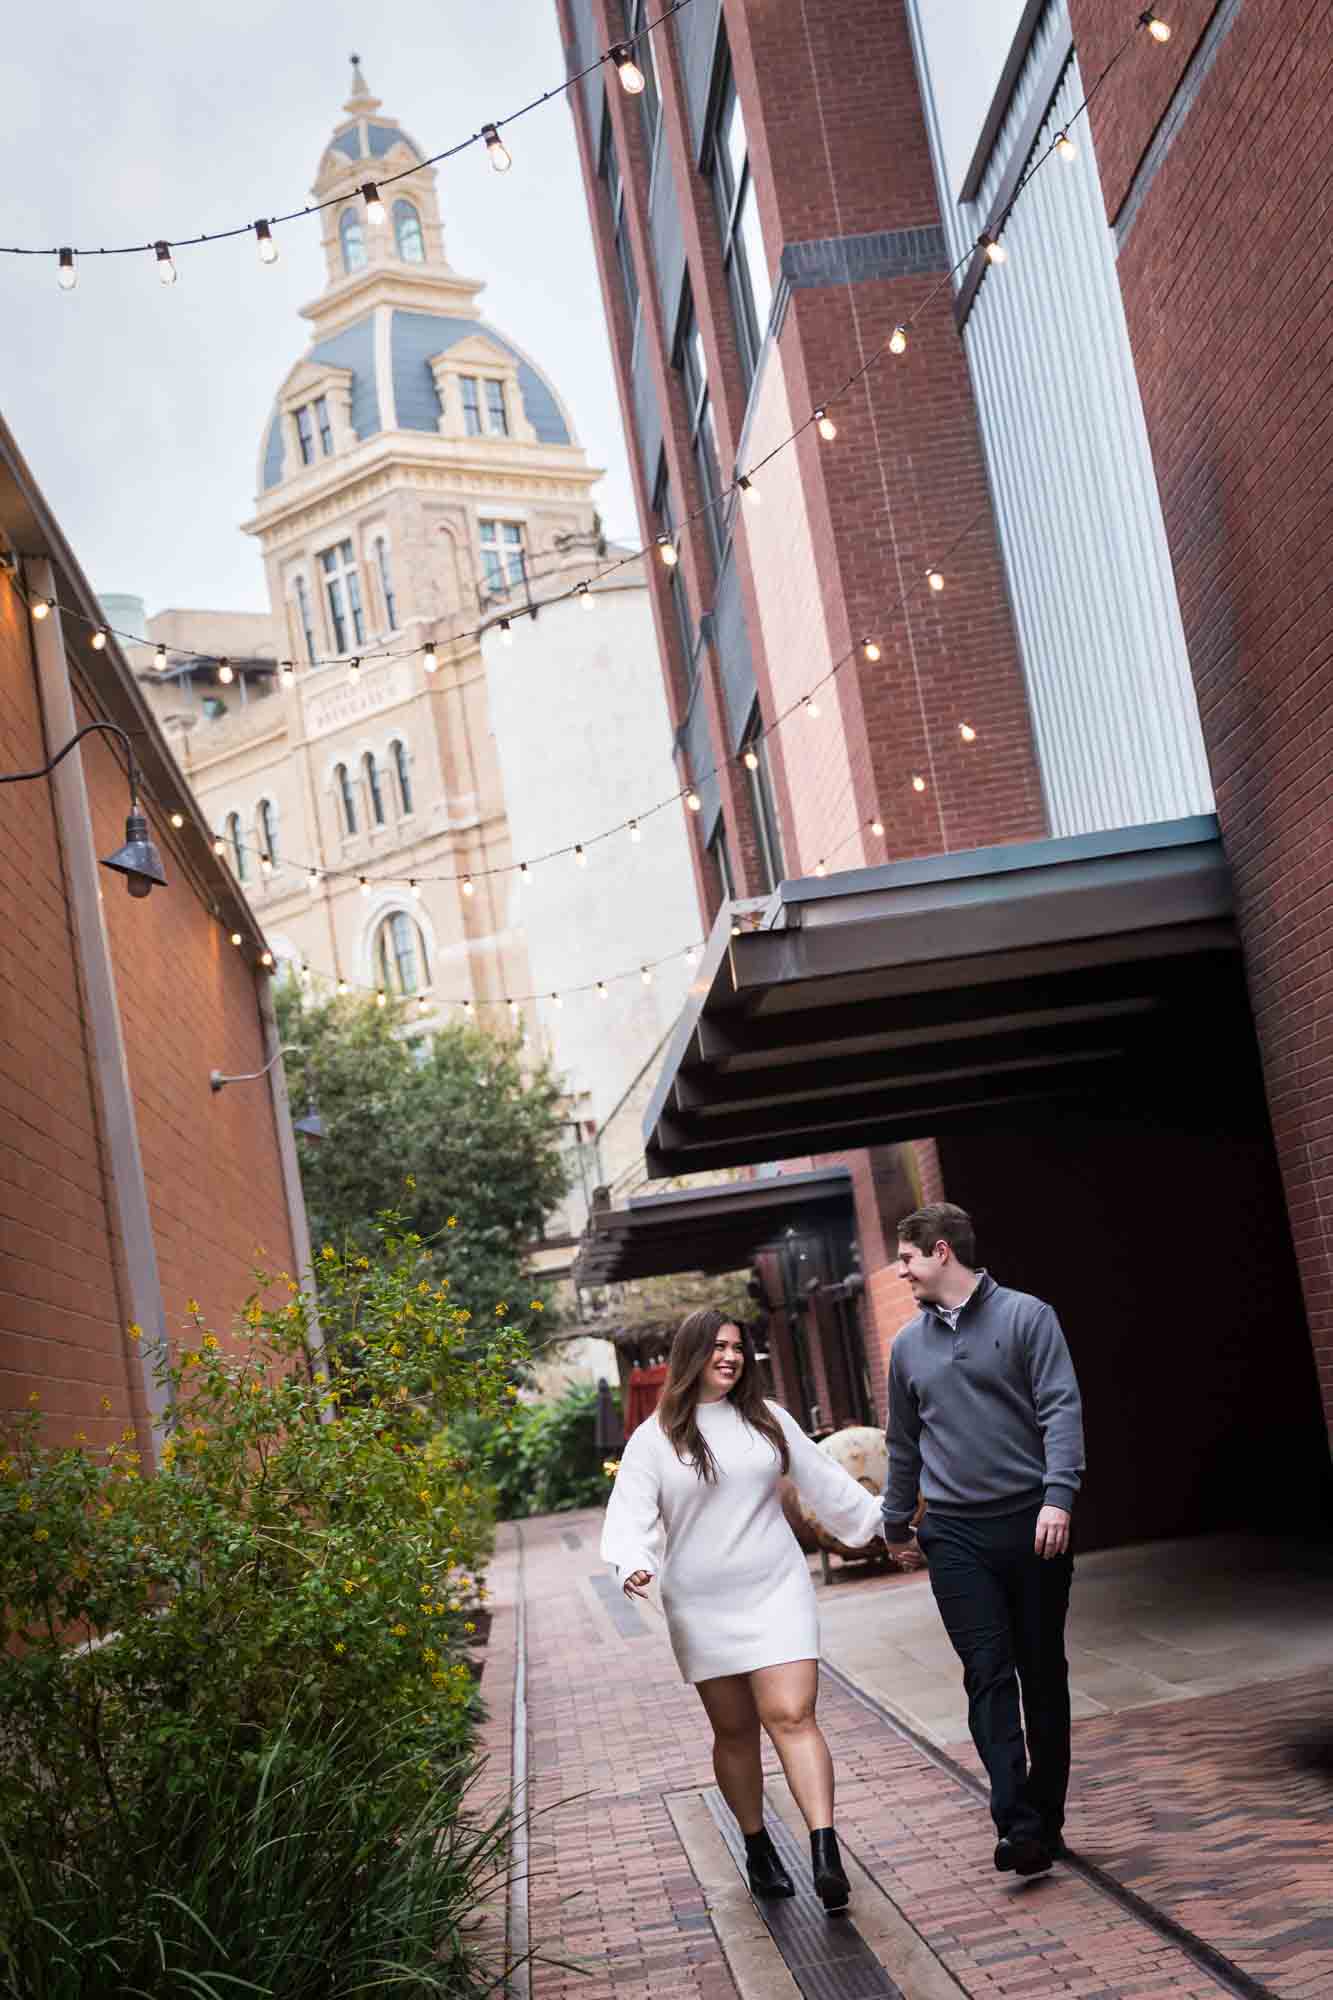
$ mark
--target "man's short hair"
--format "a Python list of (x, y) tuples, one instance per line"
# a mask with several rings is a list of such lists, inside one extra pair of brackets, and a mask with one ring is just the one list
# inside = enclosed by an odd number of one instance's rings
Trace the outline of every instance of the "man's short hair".
[(962, 1208), (950, 1203), (936, 1203), (923, 1206), (898, 1222), (897, 1231), (899, 1241), (907, 1241), (923, 1251), (932, 1252), (940, 1240), (948, 1244), (955, 1258), (968, 1269), (976, 1269), (975, 1231), (971, 1218)]

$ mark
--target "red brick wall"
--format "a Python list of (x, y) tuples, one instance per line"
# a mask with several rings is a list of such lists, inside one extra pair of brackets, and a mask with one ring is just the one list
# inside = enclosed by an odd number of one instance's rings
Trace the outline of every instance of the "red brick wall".
[[(1326, 247), (1333, 133), (1328, 116), (1328, 50), (1333, 44), (1333, 3), (1241, 7), (1138, 210), (1119, 254), (1120, 275), (1221, 820), (1231, 862), (1274, 1133), (1328, 1420), (1333, 1426), (1333, 1036), (1327, 1026), (1333, 1006), (1333, 850), (1328, 836), (1333, 780), (1325, 722), (1333, 692), (1333, 603), (1328, 586), (1333, 517), (1328, 501), (1328, 384), (1333, 372), (1333, 272)], [(1113, 217), (1211, 9), (1203, 0), (1181, 0), (1168, 13), (1176, 33), (1164, 50), (1144, 38), (1119, 65), (1092, 108), (1109, 214)], [(1093, 75), (1122, 26), (1100, 0), (1071, 0), (1084, 75)]]
[[(134, 1417), (138, 1407), (138, 1357), (124, 1334), (129, 1314), (120, 1284), (109, 1171), (94, 1094), (90, 1030), (85, 1021), (50, 786), (38, 780), (3, 792), (7, 831), (25, 864), (0, 876), (0, 994), (0, 1084), (6, 1116), (0, 1136), (0, 1408), (19, 1408), (37, 1390), (57, 1437), (81, 1429), (103, 1443)], [(150, 805), (150, 820), (172, 886), (137, 902), (109, 875), (103, 881), (104, 903), (168, 1326), (178, 1327), (187, 1297), (196, 1297), (221, 1333), (244, 1301), (259, 1245), (274, 1267), (292, 1269), (293, 1255), (267, 1083), (236, 1086), (214, 1098), (208, 1087), (208, 1070), (255, 1071), (265, 1061), (253, 966), (206, 907), (207, 883), (194, 882), (165, 815)], [(46, 758), (26, 621), (14, 592), (0, 588), (0, 757), (6, 770), (33, 768)], [(81, 749), (99, 855), (123, 843), (127, 802), (124, 774), (105, 738), (89, 738)], [(95, 717), (80, 703), (79, 724)]]

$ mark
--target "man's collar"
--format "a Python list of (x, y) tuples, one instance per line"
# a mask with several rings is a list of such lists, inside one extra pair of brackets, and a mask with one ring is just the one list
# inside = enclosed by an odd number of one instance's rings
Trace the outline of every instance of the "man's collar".
[(926, 1303), (926, 1308), (947, 1323), (946, 1315), (960, 1313), (966, 1306), (981, 1299), (996, 1288), (996, 1284), (986, 1269), (980, 1268), (976, 1275), (976, 1282), (968, 1296), (958, 1307), (944, 1308), (932, 1301)]

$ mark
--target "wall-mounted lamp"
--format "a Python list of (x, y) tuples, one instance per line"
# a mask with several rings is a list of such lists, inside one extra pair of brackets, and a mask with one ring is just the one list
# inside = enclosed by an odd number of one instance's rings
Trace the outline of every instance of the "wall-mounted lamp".
[(48, 776), (69, 752), (89, 733), (102, 732), (118, 738), (125, 748), (130, 794), (130, 810), (127, 817), (125, 844), (111, 856), (102, 859), (101, 865), (125, 876), (129, 894), (136, 899), (147, 898), (154, 886), (167, 887), (167, 882), (158, 850), (150, 837), (148, 822), (139, 805), (139, 775), (129, 734), (116, 725), (105, 722), (93, 722), (83, 727), (42, 767), (33, 771), (0, 775), (0, 784), (32, 781)]
[[(257, 1080), (266, 1076), (282, 1055), (301, 1053), (297, 1045), (287, 1045), (278, 1049), (264, 1066), (257, 1072), (234, 1075), (226, 1075), (216, 1069), (210, 1071), (209, 1084), (214, 1095), (230, 1084)], [(313, 1142), (318, 1142), (324, 1135), (322, 1120), (312, 1100), (301, 1117), (293, 1120), (293, 1131)]]

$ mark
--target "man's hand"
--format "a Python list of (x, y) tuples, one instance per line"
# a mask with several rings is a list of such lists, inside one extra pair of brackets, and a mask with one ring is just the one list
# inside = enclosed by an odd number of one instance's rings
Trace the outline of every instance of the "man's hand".
[(1046, 1505), (1040, 1509), (1035, 1534), (1035, 1552), (1041, 1558), (1051, 1558), (1064, 1554), (1069, 1546), (1071, 1516), (1067, 1511), (1056, 1506)]
[(908, 1571), (917, 1569), (923, 1566), (925, 1558), (914, 1536), (910, 1535), (901, 1539), (891, 1539), (885, 1534), (884, 1539), (890, 1560), (899, 1570)]
[(652, 1573), (646, 1570), (639, 1569), (629, 1575), (624, 1581), (623, 1590), (626, 1597), (646, 1597), (647, 1587), (652, 1582)]

